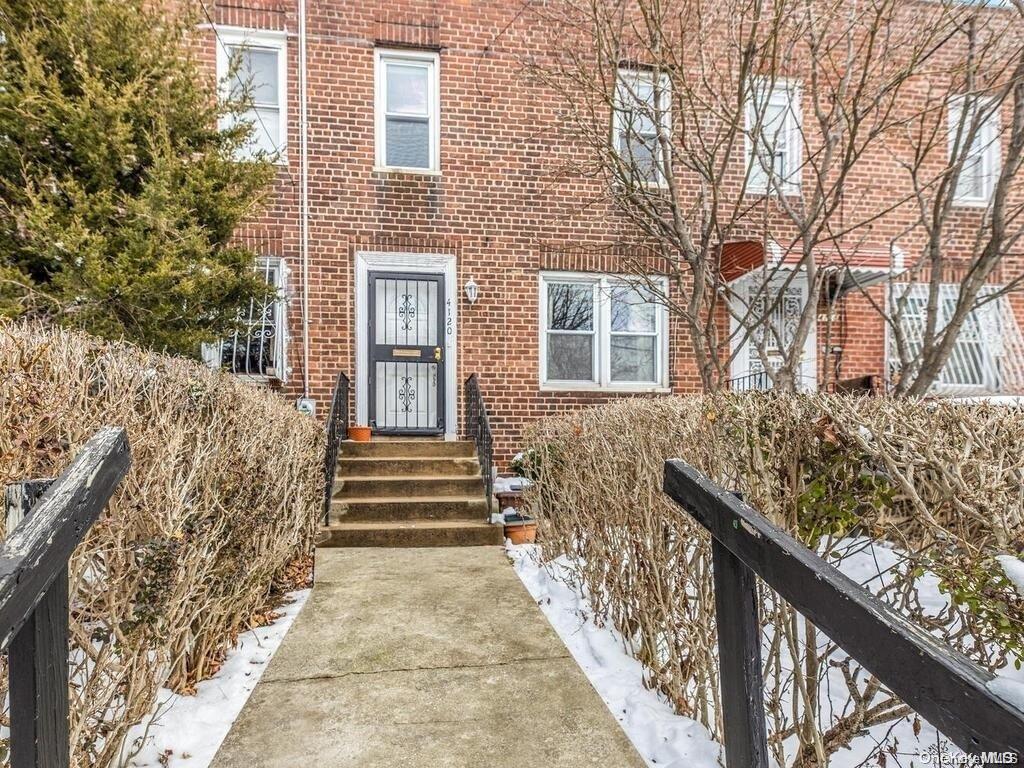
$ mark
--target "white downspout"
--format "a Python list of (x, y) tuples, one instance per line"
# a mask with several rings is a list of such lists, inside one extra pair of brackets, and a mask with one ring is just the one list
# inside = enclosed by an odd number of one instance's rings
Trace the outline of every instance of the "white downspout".
[(303, 398), (309, 398), (309, 206), (308, 183), (308, 140), (307, 73), (306, 0), (298, 0), (299, 50), (300, 148), (300, 253), (303, 288), (302, 299), (303, 388)]

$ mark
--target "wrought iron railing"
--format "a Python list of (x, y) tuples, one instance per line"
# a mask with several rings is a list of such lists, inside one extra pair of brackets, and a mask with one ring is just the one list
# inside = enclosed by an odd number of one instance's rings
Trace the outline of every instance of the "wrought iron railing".
[(671, 460), (665, 463), (663, 490), (711, 534), (726, 761), (729, 766), (769, 768), (764, 705), (757, 581), (758, 577), (906, 703), (968, 754), (991, 753), (1016, 756), (1000, 761), (1015, 764), (1024, 756), (1024, 712), (991, 691), (992, 674), (941, 642), (830, 565), (748, 505), (681, 460)]
[(773, 384), (770, 376), (767, 371), (758, 371), (728, 380), (728, 389), (732, 391), (760, 391), (772, 389)]
[(473, 373), (464, 383), (464, 407), (465, 411), (464, 430), (466, 436), (474, 441), (483, 476), (489, 514), (493, 511), (493, 441), (487, 409), (482, 396), (477, 375)]
[(325, 524), (329, 523), (330, 508), (336, 471), (338, 454), (340, 444), (348, 435), (349, 396), (350, 382), (345, 372), (338, 373), (326, 424), (326, 443), (324, 473), (324, 498), (323, 515)]

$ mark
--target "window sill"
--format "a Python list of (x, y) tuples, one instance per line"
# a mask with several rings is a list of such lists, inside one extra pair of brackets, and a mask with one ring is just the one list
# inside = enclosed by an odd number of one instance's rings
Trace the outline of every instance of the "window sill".
[(375, 166), (372, 171), (376, 175), (390, 175), (438, 177), (443, 173), (439, 170), (416, 168), (390, 167), (383, 167)]
[(751, 197), (766, 197), (770, 198), (787, 197), (797, 197), (801, 195), (802, 191), (801, 187), (790, 187), (781, 190), (777, 189), (767, 190), (769, 189), (757, 189), (748, 187), (745, 191), (745, 195)]
[(578, 392), (613, 394), (670, 394), (672, 389), (659, 384), (617, 385), (603, 385), (588, 383), (579, 384), (565, 383), (542, 383), (539, 391), (548, 393), (561, 392), (565, 393)]
[(979, 198), (975, 199), (967, 198), (955, 198), (953, 202), (954, 207), (963, 208), (984, 209), (989, 207), (991, 200), (990, 198)]

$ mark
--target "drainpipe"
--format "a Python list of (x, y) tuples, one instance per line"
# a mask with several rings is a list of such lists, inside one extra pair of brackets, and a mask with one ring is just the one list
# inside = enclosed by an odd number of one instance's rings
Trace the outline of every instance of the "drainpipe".
[(303, 288), (302, 301), (303, 388), (303, 398), (309, 397), (309, 260), (309, 205), (308, 182), (308, 146), (307, 67), (306, 6), (306, 0), (298, 0), (299, 50), (300, 150), (300, 252)]

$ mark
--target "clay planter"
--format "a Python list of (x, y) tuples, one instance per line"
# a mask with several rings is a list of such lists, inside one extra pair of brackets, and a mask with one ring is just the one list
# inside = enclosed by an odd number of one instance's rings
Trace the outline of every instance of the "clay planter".
[(510, 515), (506, 517), (504, 528), (504, 536), (509, 539), (513, 545), (523, 544), (530, 544), (535, 542), (537, 525), (536, 521), (531, 517), (519, 515)]
[(370, 442), (371, 438), (371, 429), (367, 426), (353, 426), (348, 429), (350, 439), (355, 442)]

